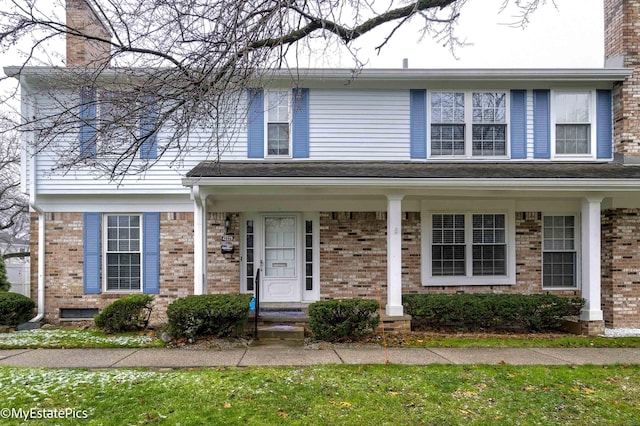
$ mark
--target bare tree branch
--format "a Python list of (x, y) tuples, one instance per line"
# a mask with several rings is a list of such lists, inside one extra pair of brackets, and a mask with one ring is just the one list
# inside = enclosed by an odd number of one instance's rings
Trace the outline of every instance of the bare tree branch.
[[(90, 168), (96, 176), (106, 176), (118, 182), (128, 176), (147, 172), (157, 163), (179, 168), (192, 152), (204, 153), (210, 159), (219, 159), (221, 154), (232, 147), (242, 132), (239, 116), (246, 113), (246, 89), (269, 84), (275, 70), (282, 71), (304, 49), (324, 49), (331, 45), (343, 46), (354, 58), (354, 76), (363, 65), (352, 42), (366, 35), (388, 28), (376, 48), (379, 52), (401, 27), (412, 21), (420, 22), (422, 34), (433, 36), (453, 50), (461, 44), (455, 37), (454, 28), (465, 0), (105, 0), (86, 0), (104, 26), (103, 32), (89, 31), (89, 27), (65, 21), (63, 0), (39, 3), (33, 0), (9, 0), (9, 5), (0, 10), (0, 52), (5, 52), (20, 43), (28, 43), (29, 48), (14, 77), (37, 82), (39, 98), (34, 101), (33, 114), (20, 116), (16, 128), (30, 135), (31, 154), (45, 152), (56, 159), (51, 174), (72, 173), (76, 170)], [(62, 69), (57, 62), (39, 60), (43, 50), (49, 50), (50, 44), (70, 37), (93, 46), (108, 46), (105, 60)], [(95, 156), (84, 154), (78, 136), (87, 125), (95, 130)], [(544, 0), (513, 0), (523, 12), (522, 23)], [(157, 157), (139, 158), (149, 138), (157, 138)], [(150, 107), (155, 111), (155, 123), (145, 132), (140, 132), (140, 117), (148, 113)], [(96, 95), (91, 99), (81, 99), (80, 88), (94, 88)], [(89, 121), (80, 111), (95, 108), (98, 117)], [(50, 68), (36, 69), (24, 65), (44, 65)], [(291, 77), (298, 75), (298, 70), (292, 70)], [(12, 101), (6, 97), (0, 104)]]

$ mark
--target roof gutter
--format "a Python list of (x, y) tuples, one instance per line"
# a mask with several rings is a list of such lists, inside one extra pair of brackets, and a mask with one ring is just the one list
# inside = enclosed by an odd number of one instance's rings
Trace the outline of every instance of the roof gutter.
[(559, 190), (582, 191), (587, 190), (636, 191), (640, 190), (640, 179), (596, 179), (574, 178), (553, 179), (549, 178), (487, 179), (482, 180), (469, 178), (386, 178), (364, 177), (297, 177), (293, 178), (281, 177), (188, 177), (182, 179), (182, 185), (189, 187), (198, 185), (203, 187), (207, 186), (218, 187), (247, 187), (254, 186), (258, 187), (273, 186), (300, 187), (324, 187), (347, 188), (352, 187), (371, 188), (380, 187), (425, 188), (468, 189), (472, 188), (497, 190), (501, 189), (510, 190), (516, 189), (525, 191), (548, 190), (555, 191)]

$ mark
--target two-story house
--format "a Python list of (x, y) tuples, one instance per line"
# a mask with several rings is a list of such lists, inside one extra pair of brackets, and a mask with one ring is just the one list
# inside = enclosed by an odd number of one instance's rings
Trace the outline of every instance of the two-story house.
[[(624, 37), (640, 18), (631, 1), (605, 0), (607, 67), (600, 69), (365, 69), (352, 81), (351, 71), (336, 69), (299, 69), (295, 80), (286, 72), (274, 72), (266, 86), (248, 89), (239, 102), (237, 129), (217, 162), (194, 150), (179, 167), (161, 159), (143, 176), (129, 176), (116, 183), (94, 178), (90, 170), (66, 174), (52, 170), (53, 153), (32, 151), (23, 158), (23, 184), (32, 205), (32, 296), (38, 299), (39, 316), (54, 322), (68, 318), (89, 317), (118, 297), (134, 292), (155, 293), (156, 321), (160, 321), (169, 302), (190, 294), (261, 291), (261, 303), (300, 305), (327, 298), (376, 298), (379, 291), (387, 315), (405, 322), (401, 295), (411, 293), (542, 293), (584, 297), (587, 303), (580, 316), (585, 332), (598, 333), (605, 327), (640, 327), (640, 112), (634, 93), (640, 88), (637, 46), (640, 36)], [(56, 93), (54, 69), (6, 68), (21, 81), (24, 114), (31, 117), (53, 108), (52, 93)], [(83, 127), (77, 133), (64, 135), (70, 149), (84, 149), (92, 129)], [(169, 129), (161, 129), (141, 154), (156, 157)], [(60, 89), (61, 96), (82, 98), (88, 94), (81, 87)], [(74, 47), (68, 49), (67, 66), (83, 66), (84, 54), (74, 58)], [(88, 124), (99, 111), (84, 107), (77, 114)], [(36, 135), (25, 135), (26, 152)]]

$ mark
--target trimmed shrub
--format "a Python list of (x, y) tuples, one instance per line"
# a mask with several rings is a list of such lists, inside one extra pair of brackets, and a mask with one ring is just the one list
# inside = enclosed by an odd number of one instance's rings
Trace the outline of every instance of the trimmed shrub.
[(578, 298), (567, 298), (551, 295), (480, 294), (456, 294), (452, 295), (436, 294), (412, 294), (403, 296), (403, 303), (406, 313), (412, 315), (412, 329), (419, 330), (439, 327), (460, 330), (503, 329), (522, 331), (543, 331), (556, 328), (561, 325), (563, 317), (577, 314), (584, 304), (584, 299)]
[(5, 262), (3, 256), (0, 256), (0, 292), (8, 292), (11, 286), (10, 282), (8, 280)]
[(27, 321), (33, 317), (33, 311), (35, 307), (35, 302), (29, 298), (17, 293), (7, 292), (0, 292), (0, 325), (11, 326), (15, 326)]
[(333, 300), (320, 301), (309, 305), (309, 326), (315, 339), (329, 341), (334, 341), (355, 340), (373, 332), (379, 324), (378, 306), (378, 302), (374, 300), (364, 299), (337, 299)]
[(147, 327), (152, 309), (153, 296), (145, 294), (134, 294), (122, 298), (115, 301), (103, 309), (94, 319), (96, 326), (110, 333), (143, 329)]
[(195, 337), (207, 335), (214, 335), (218, 337), (226, 337), (245, 328), (248, 319), (249, 303), (253, 296), (249, 294), (216, 294), (214, 295), (194, 295), (178, 299), (171, 303), (167, 308), (168, 328), (169, 333), (175, 337)]

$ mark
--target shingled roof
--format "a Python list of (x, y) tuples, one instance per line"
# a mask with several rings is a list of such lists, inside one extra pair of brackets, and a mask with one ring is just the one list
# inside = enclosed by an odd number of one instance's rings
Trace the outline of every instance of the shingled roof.
[(617, 163), (537, 163), (533, 162), (521, 163), (437, 163), (415, 162), (326, 162), (304, 161), (272, 162), (216, 162), (206, 161), (200, 163), (187, 174), (187, 178), (259, 178), (263, 177), (296, 178), (360, 178), (439, 179), (591, 179), (614, 180), (631, 180), (640, 179), (640, 166), (627, 166)]

